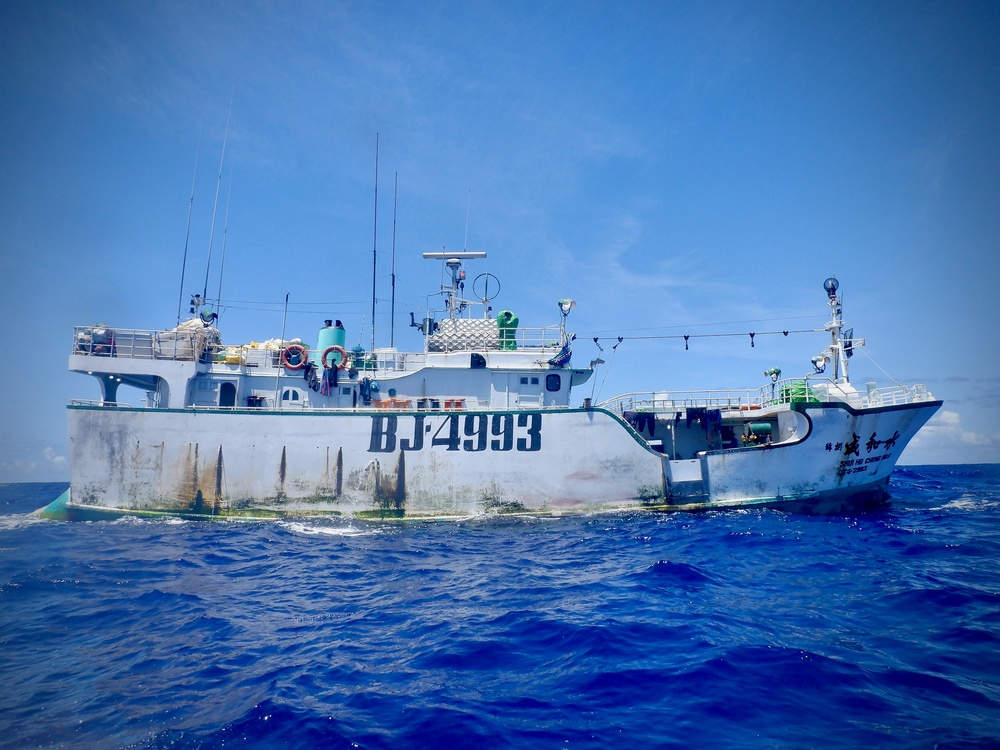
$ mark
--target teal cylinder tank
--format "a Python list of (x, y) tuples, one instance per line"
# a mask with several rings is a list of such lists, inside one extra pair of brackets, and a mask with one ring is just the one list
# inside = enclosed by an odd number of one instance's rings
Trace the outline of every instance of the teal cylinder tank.
[[(314, 365), (322, 367), (322, 354), (331, 346), (338, 346), (345, 349), (346, 337), (346, 332), (340, 320), (332, 321), (326, 319), (324, 327), (319, 330), (316, 347), (312, 352), (310, 358)], [(330, 364), (339, 364), (340, 356), (336, 354), (330, 356)]]

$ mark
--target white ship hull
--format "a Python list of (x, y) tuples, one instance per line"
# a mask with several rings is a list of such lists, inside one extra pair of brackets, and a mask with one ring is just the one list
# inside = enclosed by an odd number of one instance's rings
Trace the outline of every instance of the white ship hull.
[(382, 518), (440, 518), (492, 513), (557, 513), (618, 508), (689, 509), (771, 505), (826, 512), (884, 501), (889, 476), (904, 446), (941, 403), (929, 402), (857, 410), (840, 403), (784, 405), (785, 419), (801, 427), (784, 442), (699, 452), (693, 457), (670, 460), (619, 415), (601, 408), (433, 412), (368, 410), (288, 411), (185, 409), (128, 409), (73, 405), (69, 409), (72, 473), (69, 517), (97, 517), (111, 513), (164, 513), (213, 517), (259, 517), (323, 513)]

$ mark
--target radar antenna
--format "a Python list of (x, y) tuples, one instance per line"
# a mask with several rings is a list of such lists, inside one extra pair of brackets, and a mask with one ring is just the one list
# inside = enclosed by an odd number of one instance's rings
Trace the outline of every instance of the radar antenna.
[(446, 296), (446, 303), (449, 319), (455, 319), (457, 314), (466, 307), (468, 303), (461, 295), (466, 277), (465, 271), (461, 268), (463, 260), (474, 259), (485, 259), (488, 254), (484, 251), (465, 251), (459, 252), (439, 251), (423, 252), (423, 259), (442, 260), (451, 272), (451, 287), (442, 287), (442, 291)]

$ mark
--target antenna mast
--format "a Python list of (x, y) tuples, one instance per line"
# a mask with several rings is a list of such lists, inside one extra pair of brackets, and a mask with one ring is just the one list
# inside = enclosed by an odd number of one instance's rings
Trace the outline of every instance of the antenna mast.
[(394, 174), (394, 192), (393, 215), (393, 225), (391, 249), (391, 305), (390, 328), (390, 336), (389, 345), (391, 349), (394, 345), (394, 319), (395, 297), (395, 275), (394, 271), (395, 255), (396, 213), (397, 198), (398, 172)]
[(189, 212), (185, 237), (180, 286), (177, 317), (177, 325), (180, 324), (182, 304), (184, 293), (183, 289), (186, 271), (186, 263), (188, 251), (193, 210), (193, 200), (194, 200), (197, 171), (200, 155), (200, 149), (202, 134), (202, 125), (199, 125), (199, 132), (198, 145), (196, 149), (196, 156), (192, 179), (192, 185), (189, 206)]
[(219, 278), (218, 292), (216, 300), (216, 306), (221, 309), (221, 294), (224, 269), (225, 255), (227, 242), (228, 232), (229, 211), (231, 202), (232, 175), (231, 173), (227, 194), (227, 200), (224, 225)]
[(463, 251), (467, 251), (467, 241), (468, 237), (469, 221), (471, 210), (471, 189), (468, 194), (467, 207), (467, 215), (465, 231), (465, 235), (463, 245)]
[(379, 136), (376, 132), (375, 173), (374, 206), (373, 247), (373, 272), (372, 295), (372, 342), (370, 351), (374, 352), (375, 344), (375, 323), (376, 301), (376, 280), (377, 258), (377, 203), (378, 190), (377, 186), (378, 176), (378, 140)]
[[(462, 299), (461, 292), (466, 276), (465, 271), (461, 269), (463, 260), (476, 259), (484, 259), (488, 254), (484, 251), (471, 251), (452, 252), (444, 251), (423, 252), (423, 259), (441, 260), (445, 262), (445, 266), (451, 273), (451, 287), (442, 287), (442, 291), (446, 296), (446, 305), (450, 319), (454, 320), (459, 312), (465, 309), (467, 303)], [(426, 329), (425, 334), (431, 332)]]
[(220, 158), (220, 163), (214, 202), (209, 244), (208, 259), (206, 265), (205, 283), (204, 284), (202, 298), (207, 298), (207, 289), (212, 252), (219, 194), (221, 183), (223, 166), (230, 125), (232, 107), (234, 95), (234, 90), (230, 102), (222, 152)]

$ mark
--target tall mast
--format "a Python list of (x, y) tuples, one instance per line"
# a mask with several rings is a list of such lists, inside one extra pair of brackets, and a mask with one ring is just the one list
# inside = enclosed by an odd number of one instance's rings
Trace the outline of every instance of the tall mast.
[(374, 207), (373, 246), (373, 271), (372, 294), (372, 316), (371, 320), (372, 336), (371, 350), (373, 353), (375, 346), (376, 283), (377, 257), (377, 234), (378, 176), (378, 133), (376, 133), (375, 172)]
[(397, 198), (398, 172), (394, 174), (394, 192), (393, 215), (393, 224), (391, 249), (391, 304), (390, 327), (390, 336), (389, 345), (391, 349), (394, 345), (394, 319), (395, 297), (395, 275), (394, 271), (395, 255), (396, 213)]
[(184, 295), (184, 285), (186, 270), (186, 263), (188, 251), (193, 210), (193, 200), (194, 200), (197, 171), (200, 155), (200, 149), (202, 133), (202, 127), (200, 124), (198, 143), (196, 150), (196, 156), (192, 179), (192, 185), (189, 206), (189, 212), (185, 237), (184, 250), (183, 254), (177, 317), (177, 325), (180, 324), (182, 304)]
[(216, 302), (217, 313), (221, 308), (221, 295), (228, 231), (229, 214), (231, 201), (232, 177), (231, 173), (227, 194), (227, 202), (226, 206), (221, 254), (220, 268), (218, 290)]
[(849, 380), (848, 375), (848, 365), (847, 360), (849, 356), (842, 333), (843, 327), (841, 298), (838, 297), (839, 281), (833, 276), (824, 281), (823, 287), (828, 296), (828, 303), (831, 309), (831, 320), (824, 326), (830, 331), (831, 337), (830, 350), (832, 363), (834, 368), (833, 379), (837, 383), (842, 377), (845, 381)]
[(234, 95), (234, 90), (230, 102), (224, 139), (223, 146), (220, 158), (220, 163), (214, 202), (213, 207), (212, 219), (210, 232), (208, 256), (206, 267), (205, 281), (202, 296), (203, 300), (207, 298), (207, 290), (210, 268), (215, 225), (217, 213), (218, 201), (221, 184), (222, 175), (224, 160), (230, 125), (232, 107)]

